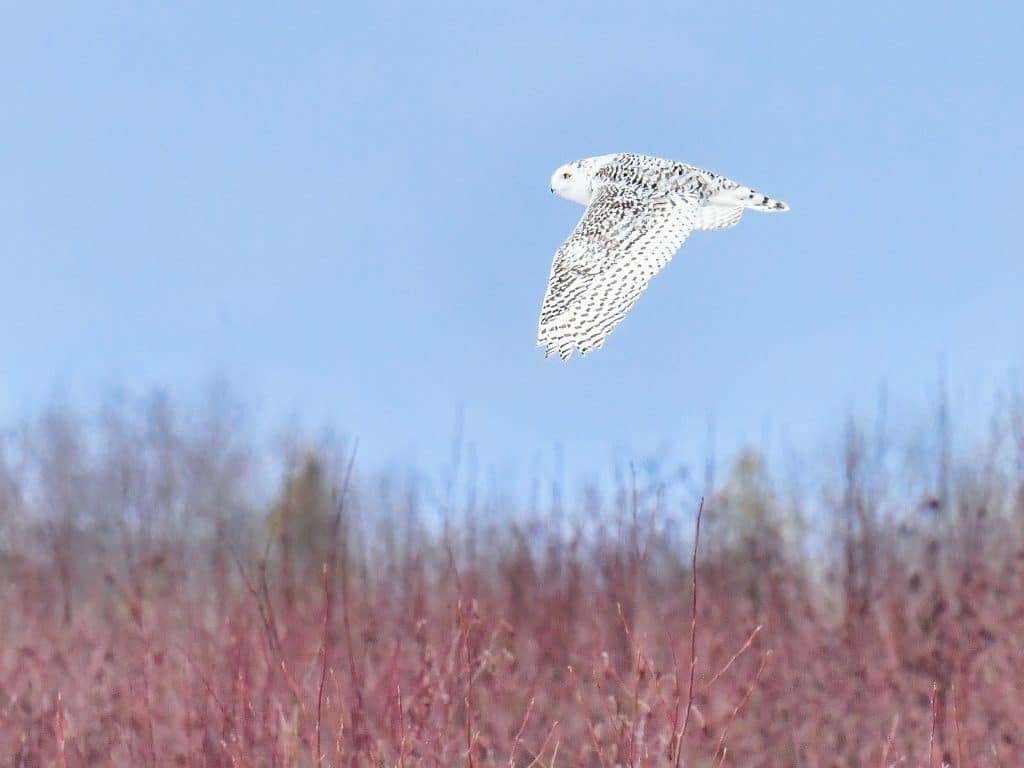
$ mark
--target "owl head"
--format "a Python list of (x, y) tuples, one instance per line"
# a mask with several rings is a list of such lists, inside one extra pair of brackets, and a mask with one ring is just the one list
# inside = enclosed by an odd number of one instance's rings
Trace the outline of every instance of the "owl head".
[(600, 167), (611, 160), (616, 155), (602, 155), (566, 163), (558, 168), (551, 177), (550, 186), (551, 191), (568, 200), (584, 205), (589, 205), (593, 192), (593, 181), (594, 175)]

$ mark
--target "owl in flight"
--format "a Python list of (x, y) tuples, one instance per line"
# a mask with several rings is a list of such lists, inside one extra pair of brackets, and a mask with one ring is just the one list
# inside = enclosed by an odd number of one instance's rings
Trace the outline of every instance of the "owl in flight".
[(622, 152), (570, 162), (557, 169), (550, 180), (551, 192), (588, 207), (571, 235), (555, 254), (539, 320), (538, 343), (548, 356), (555, 352), (565, 361), (576, 347), (582, 354), (601, 347), (609, 333), (622, 319), (655, 274), (670, 260), (693, 230), (713, 230), (736, 226), (745, 208), (765, 212), (787, 211), (788, 205), (713, 173), (680, 162)]

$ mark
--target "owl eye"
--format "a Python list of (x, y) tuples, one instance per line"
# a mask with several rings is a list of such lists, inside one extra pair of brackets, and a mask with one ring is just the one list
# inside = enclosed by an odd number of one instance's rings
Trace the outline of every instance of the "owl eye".
[(562, 178), (567, 180), (567, 179), (571, 178), (571, 172), (563, 172), (562, 177)]

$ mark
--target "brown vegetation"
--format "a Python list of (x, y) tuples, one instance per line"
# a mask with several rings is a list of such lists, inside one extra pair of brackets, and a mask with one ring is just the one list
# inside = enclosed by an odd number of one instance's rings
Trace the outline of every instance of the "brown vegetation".
[[(1014, 406), (971, 457), (956, 458), (943, 419), (934, 448), (904, 453), (849, 428), (834, 481), (785, 499), (757, 455), (743, 454), (724, 478), (678, 505), (657, 472), (627, 473), (614, 494), (585, 493), (574, 514), (552, 507), (518, 515), (495, 498), (427, 503), (421, 485), (380, 481), (351, 470), (350, 451), (294, 451), (281, 490), (265, 504), (256, 491), (256, 458), (235, 418), (224, 407), (186, 419), (158, 397), (139, 410), (110, 408), (88, 425), (58, 410), (7, 436), (0, 450), (0, 753), (10, 765), (411, 766), (888, 766), (1016, 766), (1024, 751), (1024, 421)], [(696, 572), (692, 536), (701, 494), (706, 495)]]

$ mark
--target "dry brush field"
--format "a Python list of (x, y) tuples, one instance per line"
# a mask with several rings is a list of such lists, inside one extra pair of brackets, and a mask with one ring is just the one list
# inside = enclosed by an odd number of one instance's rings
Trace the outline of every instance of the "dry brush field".
[[(365, 475), (346, 449), (292, 450), (279, 488), (259, 493), (260, 457), (231, 413), (185, 415), (159, 397), (83, 419), (57, 409), (5, 434), (0, 461), (0, 753), (12, 766), (606, 766), (1005, 766), (1024, 766), (1024, 418), (1009, 406), (987, 440), (961, 456), (943, 423), (914, 450), (901, 450), (849, 426), (814, 489), (787, 493), (755, 454), (744, 454), (703, 488), (683, 490), (658, 469), (624, 470), (612, 490), (571, 493), (553, 487), (522, 506), (494, 492), (430, 491), (421, 482)], [(705, 496), (696, 560), (693, 546), (700, 496)]]

